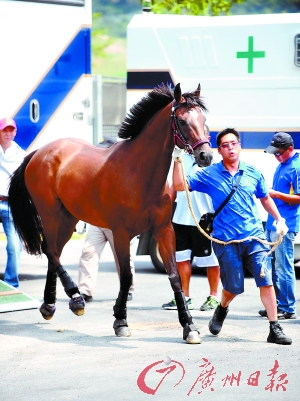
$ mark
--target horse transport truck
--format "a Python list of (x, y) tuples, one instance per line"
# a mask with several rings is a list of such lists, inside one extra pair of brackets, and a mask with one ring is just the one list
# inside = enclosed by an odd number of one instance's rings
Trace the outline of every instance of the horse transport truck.
[[(270, 187), (277, 163), (273, 155), (263, 153), (275, 132), (281, 131), (288, 132), (293, 138), (296, 150), (300, 147), (300, 14), (278, 14), (223, 16), (216, 17), (177, 15), (160, 15), (147, 12), (133, 17), (127, 28), (127, 109), (150, 90), (162, 83), (174, 86), (180, 82), (183, 92), (193, 90), (201, 83), (201, 93), (209, 110), (207, 121), (212, 137), (212, 146), (216, 149), (216, 133), (227, 127), (234, 127), (241, 133), (242, 159), (258, 167), (263, 173)], [(144, 245), (141, 235), (138, 254), (149, 253), (149, 237)], [(296, 237), (295, 259), (300, 261), (300, 235)], [(266, 221), (266, 214), (263, 209), (259, 208), (262, 220)], [(155, 241), (151, 238), (152, 244), (152, 253), (155, 248)], [(153, 259), (158, 266), (157, 254), (153, 255)], [(213, 149), (217, 159), (217, 151)]]
[(0, 0), (1, 69), (0, 82), (1, 91), (0, 102), (0, 118), (11, 117), (15, 119), (18, 127), (16, 141), (24, 150), (29, 151), (36, 149), (53, 140), (64, 137), (78, 137), (93, 143), (92, 112), (92, 90), (93, 86), (91, 72), (91, 31), (92, 17), (91, 0), (43, 0), (33, 1)]

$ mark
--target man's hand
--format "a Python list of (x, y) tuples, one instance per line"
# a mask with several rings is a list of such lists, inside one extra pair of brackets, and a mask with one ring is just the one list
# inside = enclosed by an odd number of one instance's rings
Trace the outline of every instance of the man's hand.
[(276, 228), (276, 232), (279, 236), (279, 234), (286, 235), (287, 231), (288, 233), (288, 228), (285, 222), (285, 219), (283, 218), (279, 218), (277, 222), (275, 220), (273, 224)]
[(177, 159), (181, 157), (183, 153), (183, 149), (178, 148), (180, 147), (175, 146), (174, 151), (173, 149), (172, 157), (175, 162), (176, 162), (180, 161)]
[(269, 194), (271, 198), (276, 198), (277, 197), (276, 194), (277, 196), (277, 191), (273, 190), (274, 189), (269, 189)]

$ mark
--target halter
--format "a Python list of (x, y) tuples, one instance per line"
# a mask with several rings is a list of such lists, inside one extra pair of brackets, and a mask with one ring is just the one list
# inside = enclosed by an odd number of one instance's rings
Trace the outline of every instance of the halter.
[(206, 143), (208, 143), (210, 147), (212, 146), (209, 140), (205, 139), (198, 141), (193, 145), (188, 144), (187, 140), (185, 138), (180, 130), (178, 122), (178, 119), (176, 115), (176, 110), (181, 107), (187, 107), (187, 102), (178, 104), (177, 106), (174, 106), (175, 102), (175, 100), (173, 100), (172, 105), (172, 111), (171, 115), (172, 123), (173, 134), (174, 144), (176, 147), (176, 140), (178, 139), (184, 147), (185, 150), (190, 154), (194, 154), (194, 150), (198, 147)]

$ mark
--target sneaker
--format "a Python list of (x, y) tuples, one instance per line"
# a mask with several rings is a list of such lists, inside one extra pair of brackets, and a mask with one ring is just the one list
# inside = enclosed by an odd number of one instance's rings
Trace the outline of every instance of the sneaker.
[(186, 298), (186, 303), (188, 307), (189, 310), (194, 310), (194, 306), (193, 303), (192, 298), (188, 298), (187, 300)]
[(216, 309), (219, 304), (219, 300), (218, 302), (212, 295), (208, 296), (205, 302), (201, 305), (200, 310), (201, 311), (206, 311)]
[(295, 313), (283, 312), (283, 319), (297, 319), (297, 315)]
[[(168, 310), (177, 310), (177, 307), (175, 299), (174, 299), (168, 303), (162, 305), (162, 308)], [(186, 303), (189, 310), (193, 310), (194, 308), (194, 306), (192, 302), (192, 298), (188, 298), (187, 300), (186, 298)]]
[(84, 299), (86, 302), (92, 302), (93, 301), (93, 297), (91, 296), (89, 296), (85, 294), (81, 294), (81, 295)]
[(284, 333), (282, 328), (278, 322), (274, 322), (270, 323), (270, 332), (267, 339), (267, 342), (272, 343), (274, 343), (284, 345), (288, 345), (292, 344), (292, 340), (291, 338), (286, 336)]
[(229, 309), (227, 306), (227, 308), (223, 308), (220, 303), (216, 309), (212, 318), (209, 323), (208, 328), (209, 326), (209, 331), (214, 335), (218, 335), (222, 328), (223, 323), (228, 313)]
[(168, 303), (163, 304), (162, 307), (163, 309), (170, 310), (177, 310), (177, 307), (175, 299), (174, 299)]

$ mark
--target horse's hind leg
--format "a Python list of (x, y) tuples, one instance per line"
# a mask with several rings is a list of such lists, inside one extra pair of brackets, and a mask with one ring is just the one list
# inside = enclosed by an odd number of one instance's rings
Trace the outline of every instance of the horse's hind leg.
[[(80, 294), (77, 286), (61, 264), (59, 258), (64, 246), (68, 241), (74, 231), (75, 226), (78, 220), (73, 216), (61, 205), (61, 211), (59, 219), (56, 219), (56, 226), (57, 224), (55, 249), (53, 250), (54, 235), (53, 234), (54, 220), (50, 226), (51, 221), (47, 218), (46, 228), (44, 224), (44, 234), (47, 240), (43, 242), (42, 248), (48, 259), (48, 269), (44, 295), (44, 302), (40, 310), (44, 318), (48, 320), (51, 319), (55, 312), (57, 275), (59, 277), (66, 293), (70, 297), (69, 308), (73, 313), (79, 316), (83, 315), (85, 304), (84, 300)], [(51, 227), (51, 231), (47, 229)]]
[(49, 320), (52, 318), (55, 312), (56, 308), (55, 304), (56, 302), (56, 291), (57, 275), (56, 273), (51, 271), (48, 266), (48, 268), (45, 287), (44, 294), (44, 301), (40, 308), (40, 311), (44, 319)]
[(121, 337), (129, 337), (131, 333), (128, 327), (127, 320), (127, 302), (128, 294), (130, 287), (132, 283), (132, 275), (130, 265), (130, 240), (128, 236), (128, 241), (124, 240), (127, 236), (123, 235), (119, 235), (114, 233), (114, 244), (120, 267), (120, 288), (119, 293), (113, 308), (115, 319), (113, 326), (116, 336)]

